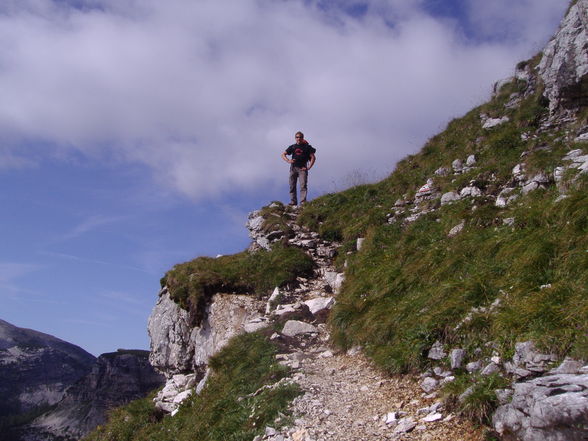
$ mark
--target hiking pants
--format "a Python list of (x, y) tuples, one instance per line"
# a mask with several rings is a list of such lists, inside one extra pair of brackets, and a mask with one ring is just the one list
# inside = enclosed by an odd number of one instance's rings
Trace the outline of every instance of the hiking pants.
[(302, 168), (291, 165), (289, 178), (290, 194), (290, 199), (291, 203), (296, 204), (298, 203), (297, 194), (297, 182), (299, 176), (300, 178), (300, 202), (302, 203), (306, 202), (307, 194), (307, 190), (308, 170), (302, 170)]

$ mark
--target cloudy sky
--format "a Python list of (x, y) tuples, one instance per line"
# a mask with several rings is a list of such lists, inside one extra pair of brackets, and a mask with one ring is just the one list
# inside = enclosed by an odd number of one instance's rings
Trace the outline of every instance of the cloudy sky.
[(244, 224), (248, 212), (276, 199), (287, 202), (287, 166), (279, 156), (300, 129), (317, 151), (317, 163), (310, 176), (311, 197), (385, 176), (404, 155), (418, 151), (426, 139), (444, 128), (448, 121), (488, 99), (493, 82), (512, 74), (516, 63), (539, 52), (555, 30), (567, 6), (567, 1), (542, 0), (153, 0), (1, 0), (0, 9), (0, 318), (19, 326), (37, 329), (74, 343), (97, 355), (120, 348), (149, 348), (145, 322), (156, 300), (160, 277), (175, 264), (199, 256), (239, 252), (249, 244)]

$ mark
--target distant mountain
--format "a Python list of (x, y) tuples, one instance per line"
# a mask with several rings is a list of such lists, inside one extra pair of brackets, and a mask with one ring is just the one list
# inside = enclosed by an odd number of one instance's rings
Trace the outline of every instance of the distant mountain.
[(66, 389), (91, 371), (96, 358), (79, 347), (44, 333), (15, 326), (0, 319), (0, 397), (0, 439), (10, 439), (14, 441), (14, 437), (6, 438), (10, 427), (22, 422), (61, 400)]
[(90, 373), (81, 379), (67, 390), (63, 399), (51, 410), (33, 421), (26, 429), (21, 439), (29, 441), (78, 440), (97, 426), (105, 422), (107, 411), (135, 399), (142, 398), (154, 389), (162, 386), (164, 382), (164, 377), (156, 372), (149, 363), (149, 352), (140, 350), (118, 350), (117, 352), (103, 354), (98, 357)]

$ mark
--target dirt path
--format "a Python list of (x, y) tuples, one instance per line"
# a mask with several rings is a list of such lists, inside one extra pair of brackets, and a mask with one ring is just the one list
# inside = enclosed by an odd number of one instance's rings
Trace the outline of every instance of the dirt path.
[(320, 314), (299, 314), (306, 300), (336, 298), (337, 284), (336, 271), (332, 263), (332, 257), (335, 253), (336, 245), (320, 240), (317, 234), (303, 230), (292, 222), (295, 237), (289, 239), (290, 244), (303, 248), (314, 260), (317, 265), (314, 277), (299, 280), (299, 285), (295, 288), (283, 291), (275, 314), (295, 314), (296, 321), (314, 325), (316, 332), (303, 332), (287, 339), (276, 333), (275, 337), (287, 349), (277, 356), (279, 362), (293, 368), (293, 380), (298, 384), (303, 392), (291, 405), (295, 422), (279, 432), (267, 427), (265, 436), (256, 440), (281, 441), (347, 441), (414, 440), (431, 441), (435, 440), (478, 441), (483, 440), (482, 431), (471, 423), (447, 412), (436, 394), (426, 395), (418, 384), (418, 378), (407, 376), (388, 377), (376, 368), (357, 350), (344, 353), (329, 347), (329, 332), (326, 324), (319, 324)]

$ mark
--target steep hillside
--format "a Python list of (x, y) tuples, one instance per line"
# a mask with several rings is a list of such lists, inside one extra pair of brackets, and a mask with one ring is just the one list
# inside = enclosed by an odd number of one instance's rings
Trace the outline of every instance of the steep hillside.
[[(111, 422), (89, 437), (93, 440), (194, 439), (230, 439), (281, 440), (480, 439), (480, 435), (462, 417), (487, 425), (487, 435), (508, 440), (585, 440), (588, 432), (588, 331), (588, 30), (588, 0), (573, 1), (558, 33), (541, 54), (517, 66), (513, 77), (497, 83), (491, 100), (450, 123), (443, 132), (429, 140), (420, 152), (401, 161), (387, 179), (321, 197), (295, 211), (275, 202), (251, 214), (248, 223), (253, 242), (248, 251), (216, 259), (200, 258), (176, 266), (162, 278), (162, 291), (149, 323), (153, 365), (167, 376), (166, 385), (153, 402), (141, 401), (116, 412)], [(359, 355), (363, 351), (380, 370), (377, 374)], [(287, 405), (300, 390), (303, 394)]]

